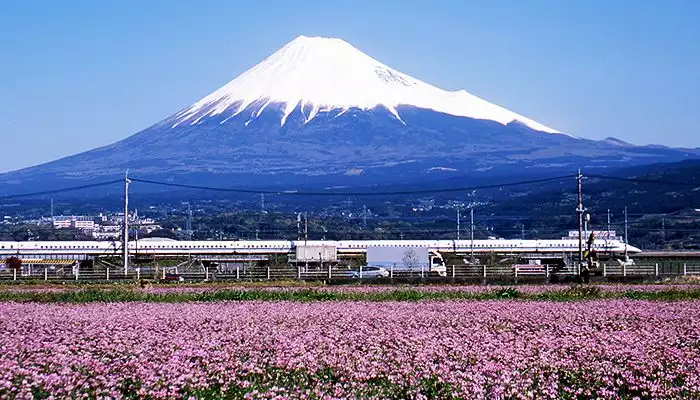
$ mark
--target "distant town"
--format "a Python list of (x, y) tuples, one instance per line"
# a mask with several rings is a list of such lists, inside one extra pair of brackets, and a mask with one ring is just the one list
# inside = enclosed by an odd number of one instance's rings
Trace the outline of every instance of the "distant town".
[[(61, 230), (77, 232), (81, 233), (84, 239), (91, 238), (97, 240), (116, 240), (121, 238), (122, 234), (124, 219), (124, 212), (120, 213), (100, 213), (96, 216), (86, 215), (59, 215), (51, 217), (43, 217), (36, 219), (24, 219), (20, 217), (4, 216), (1, 224), (7, 226), (35, 226), (38, 228), (52, 228), (56, 230)], [(129, 214), (129, 224), (132, 228), (130, 233), (148, 235), (163, 228), (152, 218), (139, 216), (137, 211)], [(27, 240), (36, 239), (40, 239), (32, 234), (30, 227)]]

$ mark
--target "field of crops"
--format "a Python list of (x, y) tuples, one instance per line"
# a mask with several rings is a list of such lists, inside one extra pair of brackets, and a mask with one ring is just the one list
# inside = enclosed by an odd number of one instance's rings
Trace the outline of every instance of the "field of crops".
[(347, 398), (436, 399), (585, 398), (700, 398), (700, 301), (649, 301), (622, 299), (572, 301), (520, 300), (342, 301), (265, 301), (158, 303), (137, 302), (72, 304), (0, 302), (0, 397), (109, 398), (294, 398), (323, 399)]

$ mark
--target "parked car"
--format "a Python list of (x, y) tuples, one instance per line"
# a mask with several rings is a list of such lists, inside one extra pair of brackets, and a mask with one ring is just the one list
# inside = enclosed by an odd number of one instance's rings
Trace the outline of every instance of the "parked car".
[[(363, 266), (362, 269), (361, 278), (364, 279), (378, 278), (389, 277), (390, 274), (388, 270), (382, 267), (372, 266)], [(356, 277), (360, 279), (360, 270), (354, 271), (357, 275)]]

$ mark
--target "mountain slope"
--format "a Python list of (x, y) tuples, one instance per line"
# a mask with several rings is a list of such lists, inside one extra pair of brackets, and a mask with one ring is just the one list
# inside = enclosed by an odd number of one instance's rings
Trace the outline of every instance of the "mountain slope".
[(121, 177), (128, 168), (132, 175), (146, 178), (234, 186), (354, 185), (397, 182), (417, 182), (457, 176), (521, 173), (543, 169), (571, 172), (575, 168), (605, 168), (697, 157), (699, 151), (627, 145), (613, 139), (594, 141), (571, 137), (530, 119), (485, 101), (464, 91), (447, 92), (392, 69), (366, 55), (342, 40), (299, 37), (223, 87), (170, 117), (126, 139), (104, 147), (30, 168), (0, 175), (6, 193), (87, 183)]

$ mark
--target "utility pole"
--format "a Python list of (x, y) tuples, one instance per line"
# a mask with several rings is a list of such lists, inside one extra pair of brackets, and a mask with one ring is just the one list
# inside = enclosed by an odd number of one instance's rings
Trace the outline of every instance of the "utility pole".
[(583, 262), (583, 234), (582, 230), (584, 209), (583, 208), (582, 182), (583, 176), (580, 169), (579, 169), (576, 176), (577, 180), (577, 185), (578, 193), (577, 200), (578, 225), (578, 239), (579, 261), (578, 267), (580, 272), (580, 268)]
[(627, 254), (628, 234), (628, 217), (627, 208), (625, 205), (624, 212), (624, 234), (625, 248), (624, 250), (625, 260), (627, 260)]
[(307, 253), (308, 251), (307, 243), (308, 239), (308, 215), (305, 211), (304, 216), (304, 247), (305, 267), (305, 271), (308, 271), (309, 262)]
[(471, 245), (470, 243), (471, 251), (471, 255), (473, 261), (474, 253), (474, 209), (470, 207), (470, 227)]
[(127, 275), (128, 271), (129, 249), (128, 250), (129, 239), (128, 216), (129, 187), (130, 181), (128, 177), (128, 170), (126, 170), (125, 175), (124, 207), (123, 229), (123, 261), (124, 275)]
[(458, 207), (457, 212), (457, 226), (456, 239), (459, 240), (460, 240), (460, 210)]
[(297, 213), (297, 240), (301, 240), (301, 212)]
[(305, 246), (307, 245), (308, 237), (308, 215), (306, 212), (304, 215), (304, 236)]
[(611, 238), (611, 218), (610, 209), (608, 209), (607, 212), (607, 232), (605, 238), (605, 245), (607, 249), (608, 247), (608, 240), (612, 239)]
[(51, 198), (50, 205), (50, 212), (51, 220), (53, 223), (54, 219), (54, 200), (55, 199)]

